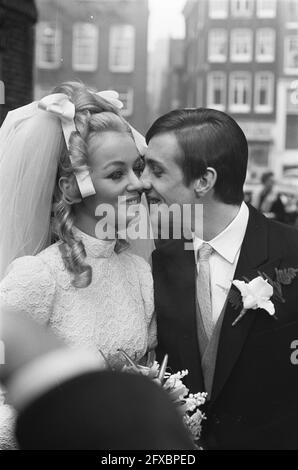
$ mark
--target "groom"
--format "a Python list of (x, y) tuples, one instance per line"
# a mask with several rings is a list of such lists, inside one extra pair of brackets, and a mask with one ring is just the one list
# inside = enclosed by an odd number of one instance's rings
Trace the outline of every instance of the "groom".
[[(208, 449), (298, 449), (298, 366), (297, 362), (298, 326), (298, 234), (296, 230), (269, 220), (244, 202), (243, 187), (246, 175), (248, 154), (247, 141), (241, 129), (230, 116), (216, 110), (199, 108), (173, 111), (158, 119), (149, 130), (146, 137), (148, 148), (145, 158), (146, 164), (142, 179), (150, 203), (203, 206), (203, 217), (200, 225), (192, 221), (191, 250), (186, 248), (186, 239), (174, 239), (162, 244), (153, 254), (153, 269), (158, 330), (158, 355), (160, 360), (165, 353), (169, 353), (169, 364), (173, 371), (189, 369), (188, 384), (192, 392), (207, 390), (209, 399), (203, 441)], [(273, 290), (260, 278), (251, 293), (260, 301), (261, 289), (265, 285), (263, 308), (249, 308), (239, 321), (243, 305), (240, 291), (231, 281), (251, 281), (260, 276), (274, 282)]]

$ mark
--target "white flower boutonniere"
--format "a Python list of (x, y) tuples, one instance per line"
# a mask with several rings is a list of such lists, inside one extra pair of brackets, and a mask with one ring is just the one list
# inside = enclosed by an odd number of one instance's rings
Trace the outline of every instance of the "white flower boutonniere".
[(270, 299), (273, 295), (273, 287), (269, 283), (267, 279), (263, 279), (263, 277), (259, 276), (249, 282), (241, 281), (237, 280), (233, 281), (233, 285), (237, 287), (240, 292), (242, 297), (243, 307), (240, 314), (233, 323), (232, 326), (236, 325), (249, 309), (263, 309), (267, 311), (269, 315), (274, 316), (275, 312), (275, 308), (273, 303)]
[(279, 269), (275, 268), (275, 279), (273, 280), (264, 272), (258, 271), (258, 277), (251, 280), (243, 276), (244, 281), (238, 280), (231, 282), (238, 290), (224, 288), (220, 286), (228, 295), (228, 300), (237, 311), (242, 305), (242, 309), (239, 315), (232, 324), (232, 327), (236, 325), (249, 309), (262, 309), (268, 312), (273, 318), (277, 319), (275, 312), (275, 307), (272, 300), (276, 303), (285, 303), (282, 290), (282, 286), (289, 286), (298, 275), (298, 268), (287, 268)]

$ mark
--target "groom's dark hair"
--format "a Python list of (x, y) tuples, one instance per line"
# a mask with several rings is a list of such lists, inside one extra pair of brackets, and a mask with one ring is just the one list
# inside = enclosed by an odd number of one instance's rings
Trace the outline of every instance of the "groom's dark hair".
[(229, 115), (213, 109), (199, 108), (185, 109), (171, 111), (157, 119), (146, 134), (146, 144), (156, 135), (168, 133), (172, 133), (176, 136), (178, 144), (183, 152), (183, 159), (179, 158), (179, 164), (184, 172), (185, 182), (188, 186), (192, 181), (204, 175), (208, 167), (214, 168), (217, 172), (217, 180), (214, 188), (217, 199), (227, 204), (241, 204), (244, 198), (243, 187), (246, 177), (248, 154), (248, 147), (246, 138), (240, 127)]

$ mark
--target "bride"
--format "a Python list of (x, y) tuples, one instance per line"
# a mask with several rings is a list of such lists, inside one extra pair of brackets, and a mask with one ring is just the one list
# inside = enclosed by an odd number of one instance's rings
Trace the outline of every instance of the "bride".
[[(123, 349), (138, 362), (156, 344), (156, 327), (153, 312), (153, 288), (150, 266), (144, 259), (132, 253), (125, 241), (117, 238), (98, 239), (96, 208), (107, 204), (114, 209), (116, 216), (123, 213), (119, 197), (126, 198), (127, 205), (140, 203), (141, 184), (135, 172), (143, 145), (140, 135), (119, 115), (120, 102), (109, 92), (95, 94), (81, 84), (70, 82), (57, 87), (52, 95), (8, 114), (0, 133), (1, 148), (0, 153), (1, 197), (0, 202), (1, 218), (6, 221), (6, 228), (0, 232), (2, 271), (7, 268), (0, 285), (1, 304), (25, 313), (51, 328), (70, 345), (85, 347), (98, 355), (100, 361), (104, 355), (112, 366), (119, 366), (123, 363), (118, 349)], [(50, 246), (51, 227), (50, 221), (53, 198), (55, 202), (53, 221), (59, 239)], [(134, 221), (126, 215), (125, 225)], [(0, 423), (0, 449), (1, 445), (1, 427)]]

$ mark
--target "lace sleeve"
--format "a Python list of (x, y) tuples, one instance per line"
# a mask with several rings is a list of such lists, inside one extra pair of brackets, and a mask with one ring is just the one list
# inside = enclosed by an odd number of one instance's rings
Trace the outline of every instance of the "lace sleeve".
[(156, 347), (157, 343), (156, 320), (154, 310), (153, 280), (151, 268), (149, 264), (142, 258), (136, 255), (133, 255), (134, 261), (137, 271), (140, 283), (145, 312), (146, 318), (148, 325), (148, 350), (152, 350)]
[(27, 314), (40, 323), (45, 324), (49, 320), (55, 293), (55, 282), (49, 268), (39, 257), (31, 256), (25, 256), (15, 260), (9, 267), (6, 277), (0, 282), (0, 301), (2, 305), (10, 307)]

